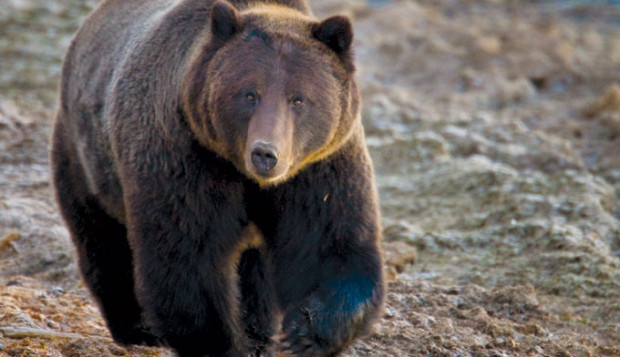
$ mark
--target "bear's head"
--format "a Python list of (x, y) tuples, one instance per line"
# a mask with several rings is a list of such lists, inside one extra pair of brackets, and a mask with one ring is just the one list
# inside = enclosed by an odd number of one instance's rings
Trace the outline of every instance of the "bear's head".
[(354, 80), (351, 47), (353, 36), (351, 24), (345, 16), (332, 16), (320, 22), (292, 8), (266, 3), (240, 9), (220, 0), (212, 6), (209, 34), (204, 44), (193, 57), (186, 73), (184, 103), (191, 128), (200, 142), (234, 164), (243, 173), (263, 186), (277, 184), (290, 178), (306, 166), (325, 158), (340, 148), (360, 123), (359, 116), (359, 94)]

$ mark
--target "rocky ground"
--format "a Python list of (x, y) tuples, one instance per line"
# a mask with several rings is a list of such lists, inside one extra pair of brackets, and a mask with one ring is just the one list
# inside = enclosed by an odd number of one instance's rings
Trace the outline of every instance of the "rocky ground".
[[(512, 1), (508, 0), (332, 1), (322, 0), (312, 3), (317, 16), (341, 12), (354, 18), (358, 72), (364, 99), (364, 120), (381, 196), (388, 272), (391, 278), (385, 314), (372, 335), (350, 348), (344, 356), (620, 356), (620, 72), (620, 8), (616, 1)], [(168, 350), (137, 347), (127, 349), (114, 345), (77, 272), (73, 248), (56, 209), (49, 181), (47, 141), (54, 110), (61, 60), (70, 38), (96, 0), (6, 0), (0, 9), (0, 356), (171, 356)]]

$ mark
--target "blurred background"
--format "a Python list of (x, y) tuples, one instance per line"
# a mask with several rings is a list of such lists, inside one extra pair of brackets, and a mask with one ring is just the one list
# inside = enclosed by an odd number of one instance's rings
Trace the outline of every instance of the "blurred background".
[[(390, 280), (387, 311), (372, 335), (349, 349), (345, 356), (620, 356), (620, 70), (620, 1), (464, 0), (319, 0), (310, 2), (317, 18), (337, 13), (350, 16), (354, 22), (357, 74), (364, 100), (363, 118), (369, 147), (374, 160), (383, 216), (386, 271)], [(55, 205), (49, 181), (47, 142), (55, 109), (61, 61), (73, 34), (98, 0), (1, 0), (0, 15), (0, 356), (170, 356), (167, 350), (133, 347), (128, 350), (114, 345), (77, 272), (73, 249)]]

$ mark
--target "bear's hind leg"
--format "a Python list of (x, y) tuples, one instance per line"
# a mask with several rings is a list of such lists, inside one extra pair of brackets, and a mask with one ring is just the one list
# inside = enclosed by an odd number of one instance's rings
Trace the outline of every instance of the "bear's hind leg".
[(79, 265), (83, 278), (99, 305), (115, 341), (124, 345), (134, 344), (159, 345), (159, 340), (144, 327), (142, 321), (142, 311), (137, 301), (134, 290), (132, 255), (127, 239), (125, 226), (107, 215), (87, 190), (85, 176), (74, 155), (69, 155), (65, 149), (61, 139), (55, 137), (52, 146), (52, 156), (53, 178), (61, 212), (69, 228), (72, 239), (77, 249)]

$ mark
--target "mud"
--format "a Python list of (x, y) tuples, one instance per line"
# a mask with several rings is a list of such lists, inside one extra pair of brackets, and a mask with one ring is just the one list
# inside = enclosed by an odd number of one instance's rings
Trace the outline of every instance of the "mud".
[[(312, 3), (317, 16), (343, 12), (353, 18), (356, 32), (355, 48), (364, 102), (363, 117), (381, 196), (389, 290), (385, 314), (372, 335), (348, 349), (346, 356), (620, 356), (620, 155), (620, 8), (615, 1), (515, 1), (507, 0), (333, 1), (321, 0)], [(73, 249), (55, 206), (49, 180), (47, 142), (56, 100), (61, 59), (72, 35), (96, 0), (7, 0), (0, 10), (0, 356), (171, 356), (169, 350), (138, 347), (127, 349), (114, 344), (77, 271)]]

